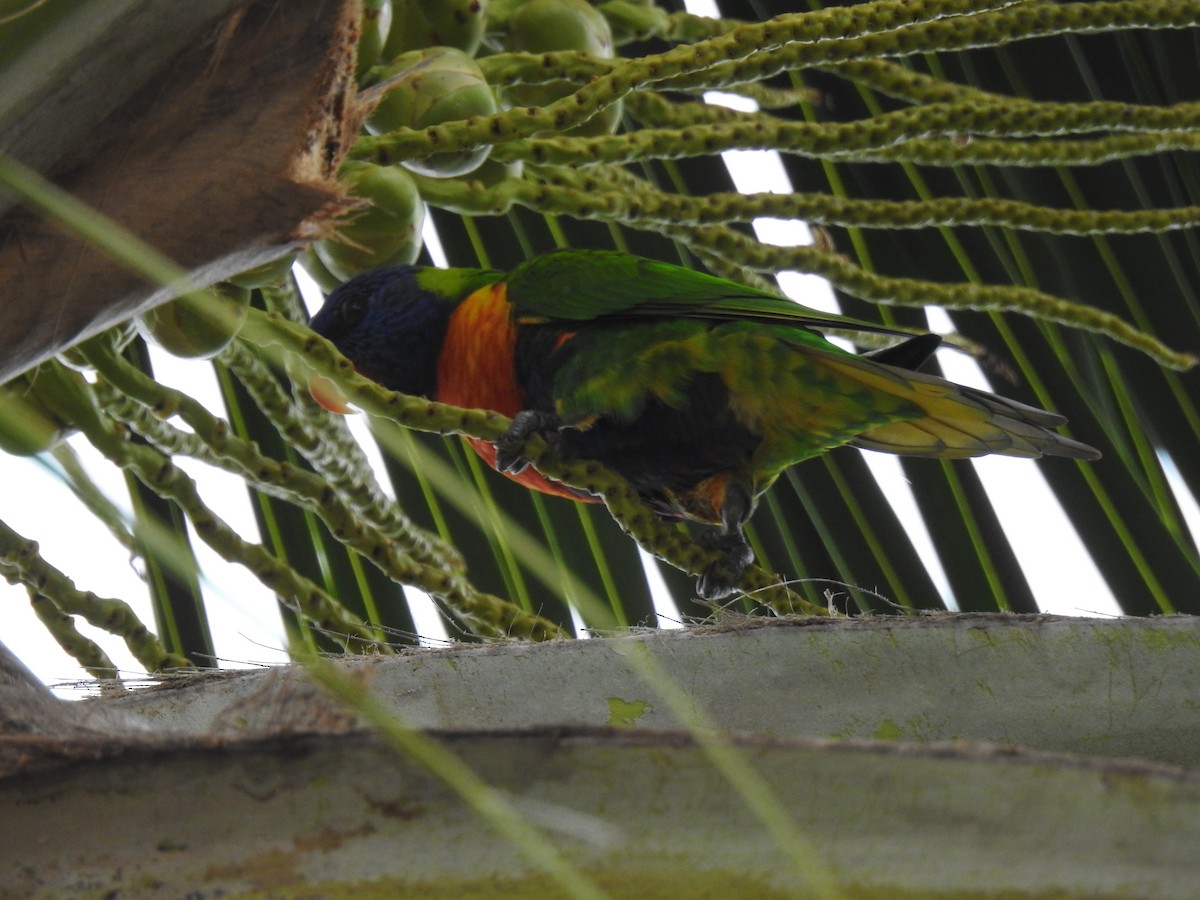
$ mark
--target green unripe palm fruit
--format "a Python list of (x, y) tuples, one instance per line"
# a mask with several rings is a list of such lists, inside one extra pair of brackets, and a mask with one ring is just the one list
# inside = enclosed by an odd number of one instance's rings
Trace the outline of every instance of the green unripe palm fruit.
[[(613, 35), (607, 19), (585, 0), (530, 0), (517, 9), (509, 20), (506, 47), (509, 51), (537, 53), (571, 50), (582, 51), (598, 57), (609, 58), (613, 56)], [(566, 80), (534, 85), (513, 85), (503, 90), (504, 99), (513, 106), (545, 106), (576, 91), (580, 86)], [(597, 136), (612, 133), (620, 122), (622, 104), (618, 101), (566, 133), (583, 136)]]
[[(367, 124), (367, 129), (375, 134), (383, 134), (404, 127), (418, 129), (498, 112), (495, 97), (474, 60), (460, 50), (446, 47), (436, 47), (404, 54), (373, 73), (381, 83), (396, 79), (387, 89)], [(488, 155), (490, 147), (485, 146), (468, 150), (434, 154), (420, 159), (403, 160), (402, 165), (416, 172), (434, 177), (451, 177), (465, 174), (477, 168)]]
[(315, 245), (309, 247), (302, 251), (298, 259), (300, 265), (324, 293), (328, 294), (337, 288), (343, 281), (331, 273), (316, 253)]
[(30, 381), (32, 392), (57, 420), (90, 435), (112, 430), (112, 423), (100, 411), (95, 397), (86, 379), (78, 372), (51, 358), (39, 366)]
[(434, 46), (454, 47), (472, 56), (477, 52), (482, 40), (487, 19), (487, 0), (393, 0), (393, 24), (384, 49), (383, 58), (392, 58), (407, 51)]
[(367, 71), (384, 57), (384, 50), (393, 19), (393, 7), (390, 0), (364, 0), (360, 36), (356, 61), (356, 78), (360, 83)]
[(208, 359), (221, 352), (234, 338), (245, 319), (250, 300), (250, 291), (228, 283), (214, 285), (214, 294), (195, 296), (182, 296), (136, 316), (136, 324), (141, 334), (173, 355), (185, 358)]
[(519, 159), (505, 163), (489, 158), (482, 163), (477, 169), (462, 179), (469, 183), (477, 183), (486, 188), (495, 186), (503, 181), (510, 179), (522, 179), (524, 171), (524, 161)]
[(413, 180), (404, 170), (396, 166), (384, 167), (362, 162), (350, 162), (343, 166), (340, 177), (349, 185), (351, 195), (370, 201), (370, 208), (352, 213), (334, 236), (317, 242), (313, 248), (318, 261), (336, 278), (343, 281), (359, 273), (376, 267), (414, 262), (421, 251), (425, 209)]
[(0, 449), (13, 455), (30, 456), (49, 450), (76, 430), (56, 416), (37, 395), (33, 388), (34, 381), (38, 376), (38, 368), (14, 378), (0, 387)]
[(284, 281), (289, 275), (297, 254), (293, 251), (282, 256), (277, 259), (237, 274), (228, 279), (229, 283), (239, 288), (254, 289), (277, 285)]
[(608, 0), (596, 6), (608, 22), (613, 32), (615, 43), (621, 44), (636, 40), (643, 40), (655, 35), (661, 35), (669, 29), (670, 17), (667, 11), (651, 2), (640, 2), (640, 0)]
[(585, 0), (530, 0), (518, 8), (509, 21), (508, 48), (513, 51), (537, 53), (559, 50), (576, 50), (607, 58), (613, 56), (613, 40), (610, 26), (604, 16)]

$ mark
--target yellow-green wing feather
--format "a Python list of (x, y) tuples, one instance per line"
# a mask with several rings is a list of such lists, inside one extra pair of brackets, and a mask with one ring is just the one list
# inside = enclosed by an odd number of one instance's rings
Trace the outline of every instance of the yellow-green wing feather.
[(718, 374), (730, 392), (729, 406), (743, 426), (764, 439), (752, 466), (759, 480), (771, 480), (783, 468), (843, 444), (890, 453), (952, 459), (994, 454), (1027, 457), (1050, 455), (1087, 459), (1097, 458), (1096, 450), (1053, 431), (1065, 422), (1061, 416), (927, 374), (901, 369), (843, 351), (810, 332), (774, 325), (737, 321), (706, 328), (694, 320), (679, 319), (625, 328), (590, 335), (586, 351), (571, 355), (556, 377), (558, 412), (567, 422), (585, 422), (600, 414), (632, 422), (651, 398), (681, 409), (687, 401), (687, 388), (696, 374)]

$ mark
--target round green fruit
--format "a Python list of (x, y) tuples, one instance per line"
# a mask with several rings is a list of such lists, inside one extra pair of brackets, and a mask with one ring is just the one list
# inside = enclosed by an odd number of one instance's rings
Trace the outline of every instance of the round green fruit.
[(540, 53), (562, 50), (575, 50), (606, 58), (613, 57), (613, 41), (611, 29), (606, 18), (585, 0), (530, 0), (518, 8), (510, 19), (507, 46), (510, 51)]
[[(510, 19), (506, 45), (510, 51), (537, 53), (572, 50), (585, 52), (598, 57), (609, 58), (613, 56), (613, 35), (607, 19), (585, 0), (530, 0), (517, 9)], [(513, 85), (504, 89), (503, 98), (512, 106), (545, 106), (576, 91), (580, 85), (567, 81), (555, 81), (543, 84)], [(618, 101), (604, 109), (587, 121), (565, 132), (577, 136), (598, 136), (612, 133), (619, 125), (623, 105)]]
[(13, 455), (30, 456), (50, 450), (75, 430), (56, 416), (36, 394), (33, 389), (33, 379), (37, 378), (38, 369), (17, 377), (0, 386), (0, 449)]
[[(384, 85), (393, 79), (367, 123), (367, 129), (375, 134), (384, 134), (402, 128), (421, 129), (478, 116), (487, 116), (498, 112), (495, 96), (473, 59), (455, 48), (436, 47), (404, 54), (376, 73)], [(401, 161), (404, 166), (418, 173), (435, 177), (452, 177), (469, 173), (479, 166), (488, 155), (490, 147), (485, 146), (468, 150), (434, 154), (427, 157)]]
[(396, 56), (406, 51), (432, 46), (454, 47), (472, 56), (476, 53), (482, 40), (487, 20), (487, 0), (393, 0), (393, 22), (383, 54), (384, 59)]
[(137, 316), (136, 321), (139, 332), (147, 339), (155, 343), (173, 355), (185, 358), (208, 359), (219, 353), (231, 342), (243, 323), (250, 300), (250, 291), (228, 283), (213, 286), (218, 295), (201, 307), (201, 300), (191, 296), (184, 296), (163, 304)]
[(280, 284), (288, 276), (297, 255), (293, 250), (277, 259), (244, 271), (228, 278), (228, 282), (237, 287), (251, 290)]
[(364, 0), (359, 43), (357, 50), (356, 67), (356, 78), (361, 83), (366, 72), (381, 60), (393, 19), (393, 6), (389, 0)]
[(382, 266), (414, 262), (421, 251), (425, 209), (413, 180), (403, 169), (356, 162), (343, 166), (342, 177), (349, 185), (351, 195), (368, 200), (371, 206), (360, 212), (355, 212), (334, 236), (318, 241), (313, 247), (317, 260), (336, 279), (343, 281), (361, 272)]
[(463, 180), (470, 183), (477, 183), (486, 188), (493, 187), (506, 180), (513, 179), (522, 179), (524, 171), (524, 160), (517, 159), (507, 163), (498, 162), (490, 157), (482, 163), (477, 169), (465, 176)]
[(316, 252), (314, 245), (304, 249), (299, 258), (299, 264), (325, 294), (332, 293), (343, 281), (329, 271)]

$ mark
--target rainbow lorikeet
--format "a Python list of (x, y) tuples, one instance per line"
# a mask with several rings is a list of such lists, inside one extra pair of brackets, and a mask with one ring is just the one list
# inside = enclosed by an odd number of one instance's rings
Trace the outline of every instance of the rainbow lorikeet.
[(772, 294), (691, 270), (614, 251), (561, 250), (531, 259), (509, 272), (400, 266), (365, 272), (337, 288), (311, 323), (368, 377), (391, 389), (463, 407), (492, 409), (514, 419), (511, 429), (495, 444), (471, 439), (472, 446), (488, 463), (531, 488), (579, 500), (591, 495), (546, 479), (524, 463), (519, 450), (528, 436), (540, 432), (572, 457), (598, 460), (625, 478), (655, 513), (721, 526), (713, 542), (725, 550), (725, 561), (702, 575), (698, 591), (707, 598), (724, 596), (752, 556), (742, 532), (758, 498), (785, 468), (841, 444), (917, 457), (960, 458), (994, 453), (1022, 457), (1059, 456), (1095, 460), (1097, 450), (1053, 431), (1066, 421), (1059, 415), (916, 371), (940, 344), (937, 335), (921, 335), (864, 355), (853, 355), (825, 339), (821, 328), (893, 333), (884, 327), (813, 310)]

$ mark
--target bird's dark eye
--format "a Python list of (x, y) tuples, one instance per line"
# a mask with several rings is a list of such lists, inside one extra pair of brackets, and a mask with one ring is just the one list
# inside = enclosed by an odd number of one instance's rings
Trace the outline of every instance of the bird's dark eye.
[(368, 302), (362, 295), (349, 297), (341, 306), (339, 310), (340, 318), (347, 327), (353, 327), (360, 323), (367, 312)]

